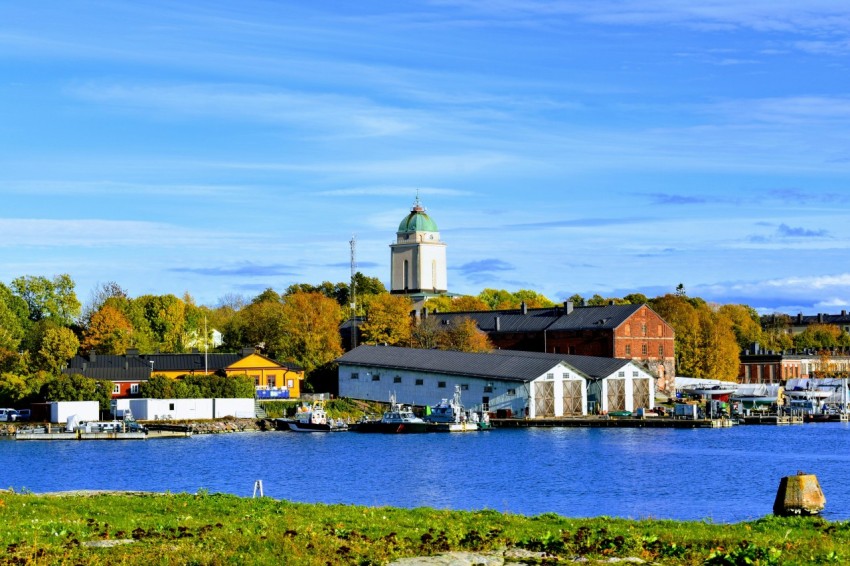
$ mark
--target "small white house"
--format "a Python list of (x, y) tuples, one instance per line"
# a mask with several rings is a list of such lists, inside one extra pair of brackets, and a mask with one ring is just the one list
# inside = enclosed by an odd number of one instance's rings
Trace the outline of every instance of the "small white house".
[(400, 402), (418, 405), (431, 405), (451, 396), (455, 386), (459, 386), (465, 407), (473, 410), (492, 412), (506, 416), (534, 418), (576, 416), (621, 410), (654, 407), (654, 377), (630, 360), (570, 355), (501, 350), (484, 353), (473, 353), (378, 346), (360, 346), (338, 358), (339, 396), (367, 400), (386, 401), (392, 392)]
[(50, 423), (66, 423), (69, 417), (74, 416), (78, 422), (87, 421), (96, 421), (100, 420), (99, 401), (63, 401), (59, 402), (50, 402)]

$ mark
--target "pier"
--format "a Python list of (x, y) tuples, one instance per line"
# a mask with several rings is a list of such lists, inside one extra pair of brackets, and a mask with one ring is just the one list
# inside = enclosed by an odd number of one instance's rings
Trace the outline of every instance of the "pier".
[(610, 418), (594, 416), (590, 417), (536, 418), (532, 419), (490, 418), (491, 425), (495, 428), (564, 427), (587, 428), (722, 428), (734, 426), (735, 422), (728, 418), (714, 419), (691, 419), (656, 417), (646, 418), (616, 417)]

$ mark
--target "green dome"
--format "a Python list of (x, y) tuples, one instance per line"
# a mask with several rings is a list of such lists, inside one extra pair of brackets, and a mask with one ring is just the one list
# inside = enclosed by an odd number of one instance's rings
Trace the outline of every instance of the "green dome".
[(423, 208), (417, 204), (405, 218), (401, 222), (399, 226), (398, 232), (413, 232), (418, 231), (439, 232), (436, 223), (425, 213)]

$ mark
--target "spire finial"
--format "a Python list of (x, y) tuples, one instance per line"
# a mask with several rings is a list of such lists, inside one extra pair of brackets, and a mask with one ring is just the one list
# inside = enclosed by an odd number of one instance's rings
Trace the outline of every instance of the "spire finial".
[(413, 208), (412, 207), (412, 211), (419, 212), (423, 211), (424, 209), (421, 204), (420, 198), (419, 195), (419, 189), (416, 190), (416, 195)]

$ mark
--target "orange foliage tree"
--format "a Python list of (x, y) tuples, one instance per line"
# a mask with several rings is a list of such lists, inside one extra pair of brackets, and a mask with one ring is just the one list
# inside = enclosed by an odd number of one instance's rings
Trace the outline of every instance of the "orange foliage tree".
[(133, 336), (133, 325), (121, 311), (109, 305), (105, 305), (91, 315), (88, 327), (84, 330), (81, 350), (86, 351), (93, 350), (105, 355), (117, 355), (124, 354), (131, 345)]

